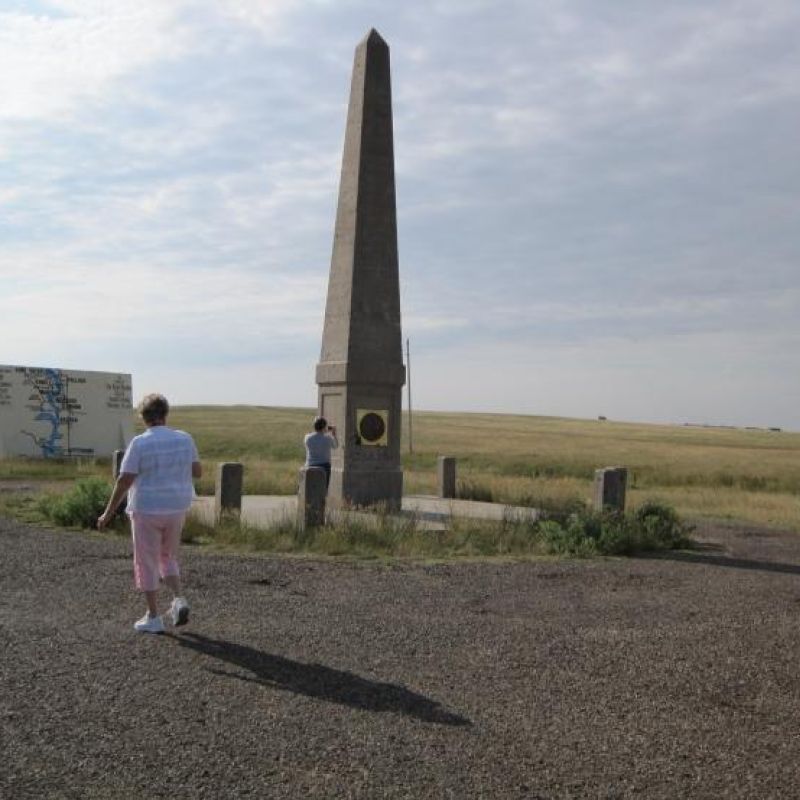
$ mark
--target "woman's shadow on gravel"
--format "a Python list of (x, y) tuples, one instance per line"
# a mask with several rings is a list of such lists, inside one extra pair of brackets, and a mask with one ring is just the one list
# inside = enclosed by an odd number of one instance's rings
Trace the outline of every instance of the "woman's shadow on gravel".
[(213, 673), (318, 698), (363, 710), (377, 712), (398, 712), (427, 722), (455, 726), (472, 725), (469, 719), (443, 709), (440, 704), (424, 696), (394, 684), (371, 681), (351, 673), (316, 664), (306, 664), (249, 647), (188, 632), (179, 636), (170, 636), (179, 645), (202, 653), (248, 671), (252, 675), (244, 675), (220, 669), (211, 669)]
[(760, 561), (752, 559), (717, 554), (717, 548), (703, 547), (700, 552), (694, 551), (671, 551), (640, 554), (640, 557), (653, 560), (665, 560), (688, 563), (693, 563), (739, 569), (781, 573), (785, 574), (800, 575), (800, 565), (795, 564), (767, 561)]

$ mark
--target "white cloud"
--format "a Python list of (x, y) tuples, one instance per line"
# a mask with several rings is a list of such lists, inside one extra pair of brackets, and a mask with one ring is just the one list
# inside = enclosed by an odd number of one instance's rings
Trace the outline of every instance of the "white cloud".
[(300, 5), (299, 0), (220, 0), (215, 3), (216, 13), (223, 17), (274, 37), (281, 28), (284, 14)]
[(129, 338), (192, 334), (200, 340), (211, 340), (207, 351), (214, 352), (214, 339), (240, 343), (259, 337), (269, 341), (317, 337), (321, 328), (320, 309), (324, 307), (324, 287), (304, 276), (265, 274), (232, 274), (217, 268), (196, 268), (187, 274), (132, 260), (122, 265), (107, 262), (92, 264), (75, 258), (63, 251), (17, 253), (0, 261), (0, 280), (15, 289), (0, 296), (0, 341), (32, 354), (45, 355), (54, 337), (61, 352), (103, 339), (110, 344)]
[(551, 141), (563, 134), (564, 128), (562, 119), (551, 110), (544, 108), (538, 108), (525, 104), (515, 106), (498, 107), (491, 113), (496, 123), (496, 130), (502, 141), (513, 147), (534, 147), (546, 141)]
[(137, 0), (117, 0), (110, 4), (94, 0), (78, 2), (63, 0), (51, 4), (57, 13), (51, 16), (0, 12), (0, 120), (68, 119), (83, 103), (99, 101), (117, 80), (157, 61), (178, 59), (184, 51), (184, 30), (176, 23), (180, 4)]

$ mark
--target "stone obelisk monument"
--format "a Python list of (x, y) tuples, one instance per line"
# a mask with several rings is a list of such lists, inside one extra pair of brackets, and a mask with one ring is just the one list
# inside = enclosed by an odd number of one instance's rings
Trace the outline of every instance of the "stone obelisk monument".
[(402, 496), (402, 472), (400, 462), (401, 390), (406, 378), (402, 357), (389, 47), (374, 28), (356, 47), (347, 121), (320, 361), (315, 375), (319, 390), (319, 411), (337, 430), (340, 446), (333, 454), (329, 501), (334, 505), (364, 506), (381, 503), (398, 510)]

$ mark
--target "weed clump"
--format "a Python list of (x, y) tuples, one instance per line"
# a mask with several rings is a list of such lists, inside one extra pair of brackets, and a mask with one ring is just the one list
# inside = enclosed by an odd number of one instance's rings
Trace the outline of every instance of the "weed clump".
[(690, 546), (690, 528), (682, 522), (673, 508), (664, 504), (649, 500), (632, 514), (606, 511), (600, 512), (584, 509), (569, 516), (566, 520), (546, 519), (539, 523), (542, 539), (548, 552), (561, 555), (590, 556), (595, 554), (610, 555), (627, 555), (640, 552), (675, 549)]
[(102, 514), (111, 495), (112, 487), (108, 482), (96, 477), (90, 477), (78, 481), (72, 489), (62, 495), (47, 495), (39, 500), (39, 511), (48, 519), (58, 525), (66, 527), (95, 528), (98, 517)]

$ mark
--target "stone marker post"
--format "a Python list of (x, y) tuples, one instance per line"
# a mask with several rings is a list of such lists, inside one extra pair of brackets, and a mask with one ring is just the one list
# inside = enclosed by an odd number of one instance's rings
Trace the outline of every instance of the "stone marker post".
[(324, 525), (325, 521), (327, 486), (325, 470), (319, 467), (306, 467), (300, 470), (300, 475), (297, 510), (297, 523), (299, 528), (303, 530)]
[(449, 498), (454, 499), (456, 496), (456, 461), (455, 457), (441, 456), (438, 459), (438, 492), (440, 498)]
[(402, 472), (400, 458), (401, 418), (401, 390), (406, 380), (402, 351), (389, 47), (374, 29), (356, 47), (348, 111), (320, 359), (316, 371), (319, 413), (338, 429), (339, 448), (333, 452), (329, 499), (332, 505), (368, 506), (381, 503), (396, 511), (402, 500)]
[(606, 467), (595, 470), (594, 489), (594, 508), (599, 511), (608, 510), (623, 512), (625, 508), (627, 477), (627, 467)]
[(217, 469), (215, 485), (215, 519), (217, 523), (225, 516), (231, 515), (240, 516), (242, 502), (243, 464), (236, 462), (222, 462), (217, 465)]
[(111, 464), (112, 472), (112, 477), (114, 481), (119, 477), (121, 464), (125, 453), (125, 449), (115, 449), (112, 454)]
[[(115, 483), (119, 475), (122, 461), (125, 453), (125, 449), (117, 449), (113, 451), (111, 460), (112, 478)], [(127, 507), (127, 494), (123, 499), (118, 507), (116, 514), (117, 518), (123, 516)]]

